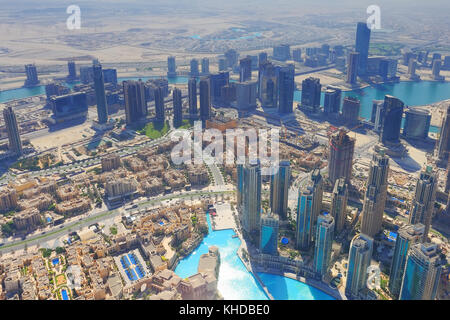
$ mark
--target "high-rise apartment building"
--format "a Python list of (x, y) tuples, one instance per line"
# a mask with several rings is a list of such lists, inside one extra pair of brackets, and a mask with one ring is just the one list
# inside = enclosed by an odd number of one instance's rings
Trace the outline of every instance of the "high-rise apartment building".
[(404, 272), (403, 280), (399, 300), (433, 300), (436, 298), (443, 266), (440, 256), (441, 251), (440, 251), (435, 243), (420, 243), (413, 246), (408, 255), (406, 266)]
[(245, 82), (249, 80), (251, 80), (252, 74), (252, 62), (250, 57), (248, 56), (240, 60), (240, 82)]
[(341, 128), (338, 132), (330, 136), (329, 141), (329, 150), (328, 173), (329, 179), (334, 186), (336, 180), (340, 178), (345, 178), (346, 183), (350, 183), (352, 175), (353, 157), (355, 145), (355, 139), (350, 137), (347, 131)]
[(260, 252), (264, 254), (277, 255), (279, 250), (277, 249), (278, 243), (279, 219), (278, 214), (265, 214), (261, 216), (261, 222), (260, 239), (259, 244)]
[(188, 90), (189, 110), (189, 114), (192, 116), (196, 116), (198, 111), (197, 110), (197, 82), (195, 78), (190, 78), (188, 82)]
[(270, 191), (270, 201), (269, 201), (272, 212), (278, 214), (280, 218), (286, 220), (287, 218), (288, 201), (288, 197), (290, 181), (291, 173), (290, 162), (285, 160), (279, 162), (279, 168), (277, 173), (271, 176)]
[(293, 102), (295, 86), (295, 80), (294, 82), (295, 74), (295, 68), (293, 64), (288, 64), (288, 65), (280, 67), (278, 73), (278, 112), (282, 114), (287, 114), (293, 112)]
[(174, 87), (173, 92), (173, 124), (176, 129), (182, 125), (182, 116), (183, 118), (182, 109), (182, 94), (180, 89)]
[(350, 124), (356, 124), (359, 122), (360, 104), (360, 100), (359, 100), (355, 97), (354, 97), (349, 96), (344, 98), (343, 102), (342, 111), (342, 118), (345, 123)]
[(437, 176), (429, 165), (426, 169), (421, 172), (416, 184), (415, 194), (412, 203), (410, 211), (409, 222), (410, 224), (414, 224), (421, 223), (425, 226), (424, 235), (424, 240), (426, 240), (428, 235), (429, 230), (431, 225), (432, 216), (434, 208), (435, 201), (438, 181)]
[(389, 168), (389, 158), (382, 152), (378, 153), (374, 153), (373, 157), (371, 161), (365, 196), (363, 206), (361, 226), (361, 232), (372, 237), (380, 231), (381, 231), (384, 212), (387, 194), (387, 183)]
[(402, 124), (404, 104), (401, 100), (395, 97), (390, 95), (386, 95), (384, 102), (384, 115), (381, 127), (380, 136), (380, 140), (383, 144), (390, 143), (395, 144), (399, 143), (400, 133)]
[(260, 232), (261, 204), (261, 170), (260, 161), (257, 159), (250, 159), (243, 167), (243, 182), (242, 205), (242, 227), (249, 235)]
[(348, 57), (347, 66), (346, 82), (350, 84), (355, 84), (357, 83), (357, 79), (359, 62), (361, 58), (361, 56), (359, 52), (350, 52)]
[(304, 108), (313, 112), (317, 112), (320, 106), (321, 88), (320, 80), (321, 79), (310, 77), (302, 81), (302, 85), (301, 106)]
[(346, 217), (346, 213), (348, 197), (348, 186), (344, 178), (338, 178), (335, 183), (332, 194), (331, 203), (331, 214), (334, 218), (335, 222), (335, 229), (336, 235), (343, 231), (345, 225)]
[(370, 39), (371, 30), (368, 27), (366, 22), (358, 22), (357, 25), (356, 40), (355, 47), (355, 51), (360, 54), (358, 65), (358, 75), (365, 75), (367, 70), (367, 63), (369, 51)]
[(160, 86), (155, 88), (154, 92), (155, 102), (155, 120), (159, 122), (164, 123), (165, 119), (165, 105), (164, 96), (165, 98), (164, 89)]
[(107, 123), (108, 119), (108, 113), (107, 106), (105, 89), (104, 84), (103, 72), (102, 67), (98, 60), (94, 60), (93, 69), (93, 73), (95, 93), (97, 106), (98, 123), (103, 124)]
[(36, 68), (35, 64), (29, 64), (25, 65), (25, 71), (26, 75), (25, 86), (34, 86), (38, 84), (40, 82), (38, 78), (37, 68)]
[(8, 142), (9, 142), (8, 146), (9, 150), (18, 156), (22, 156), (22, 143), (20, 137), (19, 129), (15, 113), (11, 106), (7, 106), (7, 107), (3, 109), (3, 115), (8, 136)]
[(321, 214), (318, 218), (316, 230), (315, 241), (315, 248), (313, 266), (314, 270), (322, 276), (326, 275), (330, 267), (331, 261), (331, 256), (333, 240), (334, 236), (335, 222), (333, 217), (329, 214)]
[(358, 234), (352, 239), (349, 252), (349, 256), (347, 272), (347, 278), (345, 288), (345, 293), (348, 298), (353, 299), (358, 298), (362, 289), (366, 287), (367, 277), (367, 270), (370, 265), (373, 248), (373, 238), (364, 234)]
[(405, 268), (409, 251), (413, 245), (422, 241), (425, 227), (421, 224), (417, 224), (413, 225), (407, 224), (400, 228), (398, 234), (395, 244), (394, 254), (392, 259), (389, 277), (389, 289), (391, 293), (397, 298), (399, 296)]
[(141, 81), (124, 81), (123, 84), (124, 97), (125, 105), (126, 123), (129, 124), (135, 123), (141, 120), (144, 120), (147, 114), (147, 105), (145, 95), (145, 84)]
[(200, 119), (204, 122), (212, 117), (211, 116), (211, 100), (210, 79), (205, 77), (200, 80), (199, 86), (200, 96)]

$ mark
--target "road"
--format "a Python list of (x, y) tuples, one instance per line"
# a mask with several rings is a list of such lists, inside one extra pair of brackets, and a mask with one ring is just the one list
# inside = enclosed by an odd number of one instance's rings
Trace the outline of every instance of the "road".
[[(54, 228), (50, 231), (32, 236), (24, 240), (13, 241), (13, 242), (4, 244), (0, 249), (1, 254), (22, 249), (26, 246), (42, 245), (43, 243), (54, 240), (63, 236), (63, 235), (71, 232), (105, 220), (113, 218), (124, 213), (125, 211), (122, 206), (121, 208), (99, 212), (88, 216), (80, 216), (78, 220), (70, 222)], [(214, 191), (206, 190), (208, 191), (201, 191), (179, 192), (175, 194), (166, 195), (157, 197), (137, 203), (137, 207), (135, 210), (145, 209), (163, 201), (178, 199), (191, 198), (195, 199), (215, 195), (229, 194), (235, 192), (230, 190)]]

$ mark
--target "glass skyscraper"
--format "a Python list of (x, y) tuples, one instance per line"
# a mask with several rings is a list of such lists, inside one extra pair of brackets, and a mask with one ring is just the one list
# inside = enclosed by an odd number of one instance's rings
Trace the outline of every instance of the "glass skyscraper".
[(435, 300), (438, 291), (438, 287), (442, 270), (442, 263), (440, 257), (440, 252), (436, 244), (430, 243), (424, 244), (417, 244), (412, 247), (408, 256), (401, 289), (400, 294), (400, 300)]
[(373, 248), (373, 238), (363, 234), (359, 234), (352, 239), (350, 248), (349, 255), (345, 293), (348, 298), (358, 298), (361, 289), (366, 288), (367, 276), (367, 270), (370, 265)]
[(334, 219), (328, 212), (323, 214), (319, 215), (317, 223), (315, 241), (315, 246), (314, 261), (313, 265), (315, 271), (319, 273), (323, 276), (327, 273), (330, 266), (331, 260), (332, 245), (334, 236), (334, 232), (335, 224)]
[(380, 140), (383, 144), (388, 143), (393, 143), (395, 144), (399, 142), (401, 128), (403, 116), (404, 103), (399, 99), (395, 97), (390, 95), (386, 95), (384, 102), (384, 115), (381, 126), (380, 136)]
[(313, 224), (313, 195), (312, 188), (308, 186), (306, 189), (299, 191), (298, 201), (297, 220), (297, 226), (296, 247), (300, 250), (308, 250), (310, 246), (312, 240)]
[(271, 176), (270, 191), (270, 205), (272, 212), (273, 212), (279, 215), (281, 219), (287, 219), (288, 198), (290, 177), (291, 176), (290, 165), (290, 161), (279, 161), (279, 168), (277, 173)]
[(335, 220), (335, 229), (337, 234), (341, 232), (344, 228), (346, 219), (346, 212), (348, 197), (348, 186), (344, 178), (339, 178), (341, 179), (336, 180), (332, 194), (331, 203), (331, 214)]
[(104, 77), (101, 64), (96, 60), (94, 60), (93, 67), (93, 73), (95, 93), (97, 106), (98, 122), (101, 124), (105, 124), (108, 120), (108, 114), (106, 98), (104, 83)]
[(406, 225), (400, 228), (396, 241), (394, 253), (392, 260), (389, 278), (389, 290), (395, 297), (399, 296), (408, 254), (411, 247), (416, 243), (421, 241), (424, 233), (424, 226), (421, 224), (417, 224), (415, 225)]
[(3, 114), (9, 143), (8, 146), (9, 150), (18, 156), (22, 155), (22, 143), (20, 137), (16, 116), (11, 106), (9, 106), (3, 109)]
[(278, 112), (284, 114), (293, 113), (293, 101), (295, 85), (295, 80), (294, 82), (295, 74), (295, 66), (292, 64), (287, 64), (289, 65), (278, 67), (278, 100), (279, 98), (278, 105)]
[(370, 39), (371, 30), (367, 26), (367, 22), (358, 22), (357, 25), (355, 51), (359, 53), (358, 72), (359, 75), (365, 75), (367, 71), (367, 63), (369, 51)]
[(182, 94), (180, 89), (174, 87), (173, 92), (173, 124), (176, 129), (182, 125), (182, 116), (183, 118), (182, 109)]
[(432, 215), (434, 209), (434, 205), (436, 197), (436, 189), (438, 181), (437, 178), (436, 173), (433, 172), (431, 167), (429, 165), (425, 170), (421, 172), (418, 180), (416, 184), (416, 188), (415, 193), (410, 211), (409, 223), (412, 224), (422, 223), (425, 227), (423, 237), (425, 241), (427, 238), (431, 223)]
[(261, 218), (260, 244), (260, 251), (264, 254), (277, 255), (278, 253), (277, 247), (278, 241), (279, 219), (278, 215), (274, 214), (269, 214), (267, 215), (262, 215)]
[(260, 161), (257, 159), (251, 160), (243, 166), (243, 174), (242, 213), (243, 229), (249, 234), (253, 234), (260, 231), (261, 203), (261, 170)]
[(378, 153), (374, 153), (371, 163), (363, 206), (361, 226), (361, 232), (372, 237), (380, 231), (381, 231), (387, 193), (387, 181), (389, 169), (389, 158), (382, 152)]

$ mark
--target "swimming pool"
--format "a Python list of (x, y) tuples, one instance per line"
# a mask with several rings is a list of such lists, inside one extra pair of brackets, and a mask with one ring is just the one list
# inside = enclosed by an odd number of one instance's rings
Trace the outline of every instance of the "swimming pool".
[(54, 266), (58, 264), (59, 264), (59, 258), (54, 258), (52, 261), (52, 263)]
[(66, 289), (62, 289), (64, 290), (61, 290), (61, 295), (63, 300), (69, 300), (68, 294)]

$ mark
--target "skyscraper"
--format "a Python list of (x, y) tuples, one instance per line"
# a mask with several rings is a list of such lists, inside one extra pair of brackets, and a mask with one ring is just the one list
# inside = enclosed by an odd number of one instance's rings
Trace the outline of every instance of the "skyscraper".
[(321, 88), (320, 79), (316, 78), (310, 77), (302, 81), (302, 85), (301, 106), (313, 112), (317, 112), (320, 106)]
[(380, 140), (383, 144), (390, 143), (394, 144), (399, 143), (400, 132), (402, 123), (404, 103), (399, 99), (395, 97), (390, 95), (386, 95), (384, 102), (384, 117), (382, 123), (380, 135)]
[(381, 230), (387, 194), (387, 183), (389, 168), (389, 158), (382, 152), (378, 153), (374, 153), (371, 163), (369, 173), (366, 190), (363, 206), (361, 228), (361, 232), (372, 237)]
[(252, 62), (250, 57), (248, 56), (240, 60), (240, 82), (245, 82), (249, 80), (251, 80), (252, 74)]
[(199, 86), (200, 94), (200, 119), (204, 122), (212, 117), (211, 116), (211, 99), (210, 92), (211, 94), (210, 85), (210, 79), (205, 77), (200, 80)]
[(98, 122), (101, 124), (105, 124), (108, 120), (108, 113), (106, 99), (106, 95), (105, 91), (103, 74), (102, 67), (98, 60), (94, 60), (93, 69), (94, 86), (95, 90), (96, 100), (97, 106)]
[(188, 82), (188, 90), (189, 108), (189, 112), (190, 116), (197, 115), (197, 82), (195, 78), (190, 78)]
[(3, 109), (3, 113), (6, 129), (8, 136), (9, 145), (8, 146), (9, 150), (18, 156), (22, 156), (22, 142), (21, 142), (19, 130), (15, 113), (11, 106), (7, 106), (7, 107)]
[(323, 276), (326, 275), (330, 267), (331, 261), (331, 256), (332, 246), (334, 235), (335, 222), (333, 218), (330, 214), (322, 214), (324, 215), (319, 215), (316, 229), (315, 242), (314, 262), (313, 263), (314, 270), (319, 273)]
[(177, 88), (173, 88), (173, 124), (176, 129), (182, 125), (182, 97), (181, 90)]
[(359, 22), (357, 25), (356, 40), (355, 47), (355, 51), (359, 53), (360, 55), (358, 66), (358, 75), (365, 75), (367, 68), (367, 61), (369, 52), (370, 38), (371, 30), (367, 26), (367, 22)]
[(304, 61), (302, 59), (302, 53), (301, 48), (297, 48), (293, 50), (293, 60), (296, 62), (300, 62)]
[(359, 234), (352, 239), (349, 252), (349, 256), (347, 272), (347, 278), (346, 282), (345, 293), (348, 298), (358, 298), (361, 289), (365, 288), (367, 280), (367, 269), (370, 265), (373, 248), (373, 238), (364, 234)]
[(267, 58), (267, 53), (265, 52), (260, 52), (258, 56), (258, 67), (264, 62), (266, 62), (268, 57)]
[(424, 225), (420, 224), (411, 225), (409, 224), (400, 228), (398, 234), (395, 245), (394, 254), (392, 260), (389, 278), (389, 290), (397, 299), (400, 293), (402, 281), (409, 251), (412, 246), (422, 240), (424, 232)]
[(403, 136), (412, 139), (427, 139), (429, 131), (431, 122), (431, 113), (427, 110), (408, 108), (405, 112), (405, 118), (403, 130)]
[(297, 212), (296, 247), (300, 250), (309, 250), (312, 239), (313, 225), (313, 192), (311, 187), (308, 186), (302, 190), (299, 189)]
[(288, 198), (290, 179), (291, 174), (290, 165), (290, 161), (279, 161), (279, 168), (277, 173), (271, 176), (270, 191), (270, 205), (272, 212), (273, 212), (279, 215), (281, 219), (287, 219)]
[(443, 266), (440, 257), (440, 251), (434, 243), (426, 243), (424, 244), (415, 244), (411, 249), (408, 255), (406, 266), (404, 273), (402, 285), (400, 293), (400, 300), (434, 300), (436, 297)]
[(330, 136), (329, 141), (329, 151), (328, 172), (329, 179), (334, 186), (336, 180), (342, 177), (345, 179), (346, 183), (350, 183), (352, 175), (353, 157), (355, 145), (355, 139), (350, 137), (345, 129), (340, 129), (338, 132)]
[(261, 103), (263, 107), (278, 107), (278, 73), (273, 63), (267, 60), (263, 62), (260, 62), (259, 66), (258, 79), (258, 96)]
[(229, 68), (235, 68), (233, 67), (237, 64), (239, 55), (237, 51), (233, 49), (229, 49), (224, 53), (226, 62), (226, 67)]
[(327, 89), (324, 94), (324, 114), (327, 115), (332, 115), (336, 116), (339, 114), (341, 106), (341, 89), (336, 88), (329, 86), (328, 85)]
[(156, 87), (154, 91), (155, 101), (155, 119), (156, 121), (164, 123), (165, 119), (165, 109), (164, 92), (163, 87), (159, 86), (157, 87)]
[(167, 75), (169, 78), (172, 77), (176, 77), (176, 60), (174, 56), (169, 56), (167, 60), (168, 62), (168, 70)]
[(278, 254), (277, 246), (278, 244), (279, 219), (277, 214), (265, 214), (261, 216), (261, 222), (260, 239), (259, 246), (261, 253), (265, 254), (276, 255)]
[(280, 44), (282, 45), (275, 46), (273, 49), (273, 58), (276, 60), (283, 61), (290, 60), (291, 56), (290, 51), (290, 46), (287, 44)]
[(68, 78), (69, 80), (73, 80), (77, 78), (76, 71), (76, 67), (75, 62), (71, 60), (72, 61), (68, 61)]
[(317, 218), (321, 212), (323, 193), (323, 181), (319, 169), (314, 169), (312, 173), (311, 178), (306, 187), (299, 189), (299, 193), (297, 211), (297, 247), (302, 250), (308, 250), (313, 239), (317, 222)]
[(127, 124), (131, 124), (141, 120), (144, 120), (147, 114), (147, 107), (145, 95), (145, 84), (141, 81), (124, 81), (123, 86), (125, 106), (126, 122)]
[(190, 62), (190, 76), (193, 77), (198, 77), (199, 75), (199, 69), (198, 60), (194, 59), (193, 58)]
[(258, 159), (250, 159), (250, 161), (243, 166), (243, 173), (242, 214), (242, 225), (244, 230), (249, 234), (253, 234), (260, 231), (261, 203), (261, 167)]
[(435, 80), (437, 80), (442, 81), (440, 80), (445, 80), (445, 77), (440, 75), (441, 65), (442, 65), (442, 61), (441, 59), (437, 59), (433, 61), (432, 66), (432, 78)]
[(28, 64), (26, 65), (25, 66), (25, 71), (27, 78), (25, 81), (25, 86), (34, 86), (40, 83), (39, 82), (37, 71), (35, 64)]
[(334, 185), (331, 201), (331, 214), (334, 218), (335, 222), (335, 228), (336, 234), (339, 234), (343, 229), (345, 225), (346, 217), (346, 213), (348, 197), (348, 186), (346, 183), (344, 178), (339, 178), (341, 179), (337, 179)]
[(344, 98), (343, 102), (342, 111), (342, 119), (348, 124), (355, 124), (359, 122), (360, 102), (356, 97), (353, 97), (349, 96)]
[(295, 86), (295, 80), (294, 82), (295, 74), (295, 68), (293, 64), (288, 64), (288, 65), (280, 67), (278, 73), (278, 112), (282, 114), (287, 114), (293, 112), (293, 102)]
[(229, 72), (220, 72), (216, 74), (212, 74), (208, 76), (210, 89), (210, 94), (211, 104), (216, 104), (220, 102), (221, 100), (222, 87), (227, 86), (229, 83)]
[(438, 145), (437, 152), (438, 159), (443, 163), (444, 163), (449, 160), (450, 146), (450, 106), (448, 106), (447, 111), (442, 122), (440, 132)]
[(432, 171), (432, 169), (429, 165), (426, 169), (421, 172), (418, 180), (416, 184), (416, 188), (410, 211), (409, 223), (412, 224), (422, 223), (425, 227), (424, 234), (424, 242), (427, 238), (428, 234), (431, 225), (432, 213), (433, 213), (436, 196), (436, 192), (437, 186), (438, 181), (436, 173)]
[(237, 174), (237, 187), (236, 185), (237, 193), (237, 207), (240, 209), (243, 203), (243, 194), (244, 190), (243, 186), (244, 182), (244, 166), (245, 165), (237, 163), (239, 164), (236, 164)]
[(227, 63), (226, 59), (222, 58), (219, 58), (218, 63), (218, 68), (219, 72), (225, 71), (227, 68)]
[(361, 56), (359, 52), (350, 52), (348, 57), (347, 70), (346, 78), (346, 82), (350, 84), (356, 84), (357, 82), (358, 69), (359, 61), (361, 60)]
[(209, 59), (207, 58), (203, 58), (201, 61), (201, 66), (202, 74), (205, 75), (209, 74)]

